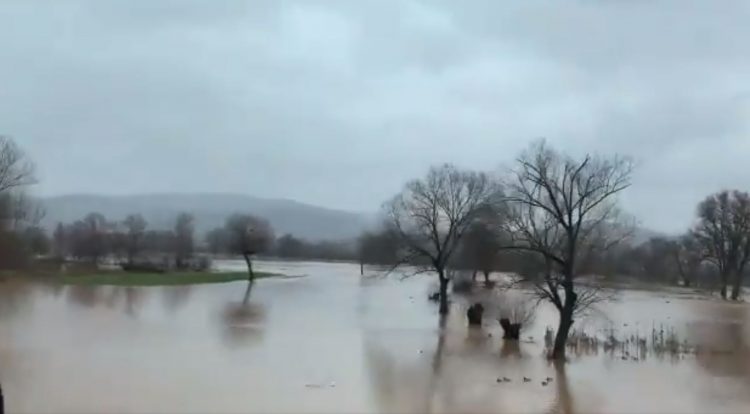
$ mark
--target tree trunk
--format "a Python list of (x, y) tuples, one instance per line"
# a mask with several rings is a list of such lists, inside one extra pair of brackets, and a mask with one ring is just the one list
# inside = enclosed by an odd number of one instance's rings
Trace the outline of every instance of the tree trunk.
[(743, 279), (743, 273), (745, 272), (737, 272), (734, 276), (731, 298), (732, 300), (736, 301), (740, 299), (742, 285)]
[(573, 319), (573, 315), (577, 299), (577, 295), (574, 291), (572, 280), (571, 277), (564, 288), (565, 290), (565, 301), (561, 310), (560, 311), (560, 317), (558, 329), (556, 333), (553, 350), (551, 356), (552, 359), (560, 361), (565, 361), (566, 346), (570, 330), (574, 321)]
[(255, 277), (252, 266), (252, 262), (250, 256), (247, 252), (244, 252), (243, 255), (244, 258), (248, 269), (248, 281), (250, 282), (254, 281)]
[(722, 298), (723, 299), (727, 299), (727, 293), (728, 277), (727, 272), (722, 272), (721, 275), (721, 287), (720, 294)]
[(440, 303), (439, 306), (439, 313), (442, 315), (446, 315), (449, 313), (448, 298), (447, 296), (449, 280), (444, 276), (444, 272), (442, 269), (438, 271), (440, 285), (439, 296)]
[(560, 319), (558, 328), (556, 333), (553, 350), (550, 356), (552, 359), (562, 361), (565, 359), (566, 347), (568, 336), (573, 323), (572, 310), (568, 310), (566, 305), (560, 313)]

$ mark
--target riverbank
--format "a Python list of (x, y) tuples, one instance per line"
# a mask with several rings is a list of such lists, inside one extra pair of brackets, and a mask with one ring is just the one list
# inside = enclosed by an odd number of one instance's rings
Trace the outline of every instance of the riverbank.
[[(247, 272), (181, 272), (147, 273), (116, 271), (102, 271), (88, 274), (64, 274), (59, 276), (58, 281), (65, 285), (101, 285), (124, 286), (167, 286), (223, 283), (237, 281), (245, 281), (248, 277)], [(256, 279), (273, 277), (278, 275), (271, 273), (255, 272)]]

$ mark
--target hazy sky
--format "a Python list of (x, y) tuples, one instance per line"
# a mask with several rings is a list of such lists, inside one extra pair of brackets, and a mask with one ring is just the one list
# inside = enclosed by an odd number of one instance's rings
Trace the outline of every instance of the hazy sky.
[(640, 161), (634, 185), (624, 196), (624, 207), (649, 228), (676, 232), (690, 224), (696, 202), (709, 192), (732, 187), (750, 189), (750, 3), (726, 1), (469, 1), (343, 0), (339, 1), (139, 0), (1, 0), (0, 11), (0, 133), (13, 136), (38, 164), (41, 195), (81, 192), (130, 193), (164, 191), (218, 191), (287, 198), (331, 207), (374, 211), (408, 179), (422, 174), (430, 164), (449, 161), (468, 167), (493, 169), (513, 159), (531, 140), (541, 136), (571, 153), (618, 151)]

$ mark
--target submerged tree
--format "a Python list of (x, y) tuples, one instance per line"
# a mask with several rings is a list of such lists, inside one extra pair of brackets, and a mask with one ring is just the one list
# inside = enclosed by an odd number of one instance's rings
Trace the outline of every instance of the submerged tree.
[(512, 236), (511, 248), (526, 250), (537, 254), (543, 266), (535, 285), (539, 297), (552, 303), (559, 312), (560, 317), (551, 357), (555, 359), (564, 359), (566, 342), (574, 319), (574, 314), (599, 300), (598, 290), (577, 285), (575, 281), (580, 274), (582, 265), (595, 249), (605, 249), (621, 238), (619, 234), (613, 236), (609, 231), (616, 216), (616, 195), (630, 185), (632, 164), (630, 160), (616, 156), (609, 158), (587, 155), (578, 160), (556, 151), (541, 141), (534, 144), (520, 156), (507, 185), (508, 196), (507, 217), (503, 224), (507, 233)]
[(516, 340), (520, 339), (520, 334), (522, 330), (533, 323), (536, 313), (536, 303), (533, 297), (530, 298), (522, 295), (515, 295), (503, 294), (498, 299), (499, 304), (497, 314), (499, 322), (504, 331), (504, 339)]
[(274, 235), (273, 230), (268, 221), (251, 215), (235, 214), (227, 218), (225, 225), (228, 247), (232, 253), (242, 255), (247, 265), (249, 281), (253, 281), (255, 277), (252, 265), (252, 257), (253, 255), (267, 251), (270, 247), (274, 240)]
[(460, 170), (454, 166), (447, 164), (431, 168), (425, 178), (409, 182), (402, 191), (385, 206), (389, 220), (389, 224), (403, 249), (400, 261), (405, 263), (420, 260), (428, 262), (428, 269), (437, 273), (439, 284), (440, 314), (444, 315), (448, 313), (447, 289), (449, 282), (446, 268), (468, 229), (483, 210), (497, 202), (499, 198), (499, 188), (485, 173)]
[(701, 202), (698, 207), (698, 221), (693, 230), (693, 234), (703, 251), (704, 257), (716, 266), (719, 272), (721, 287), (721, 296), (726, 299), (728, 283), (732, 281), (732, 300), (739, 300), (744, 270), (750, 258), (750, 196), (747, 192), (734, 191), (724, 191), (711, 195)]

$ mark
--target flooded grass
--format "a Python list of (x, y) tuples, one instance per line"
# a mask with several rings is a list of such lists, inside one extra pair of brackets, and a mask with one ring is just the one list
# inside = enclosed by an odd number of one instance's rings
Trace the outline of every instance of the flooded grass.
[[(165, 286), (222, 283), (247, 280), (248, 276), (246, 272), (177, 272), (155, 273), (142, 273), (115, 271), (101, 272), (89, 274), (67, 274), (60, 276), (58, 280), (64, 285), (100, 285), (123, 286)], [(266, 278), (276, 276), (275, 274), (256, 272), (256, 279)]]
[[(643, 361), (650, 357), (679, 359), (699, 353), (720, 353), (720, 350), (688, 343), (687, 339), (681, 338), (673, 326), (665, 324), (653, 324), (649, 332), (622, 330), (611, 326), (596, 333), (589, 333), (584, 330), (572, 329), (569, 338), (567, 345), (569, 353), (576, 356), (597, 355), (601, 353), (609, 357), (626, 361)], [(554, 341), (554, 330), (548, 326), (545, 333), (545, 351), (549, 352), (552, 348)]]

